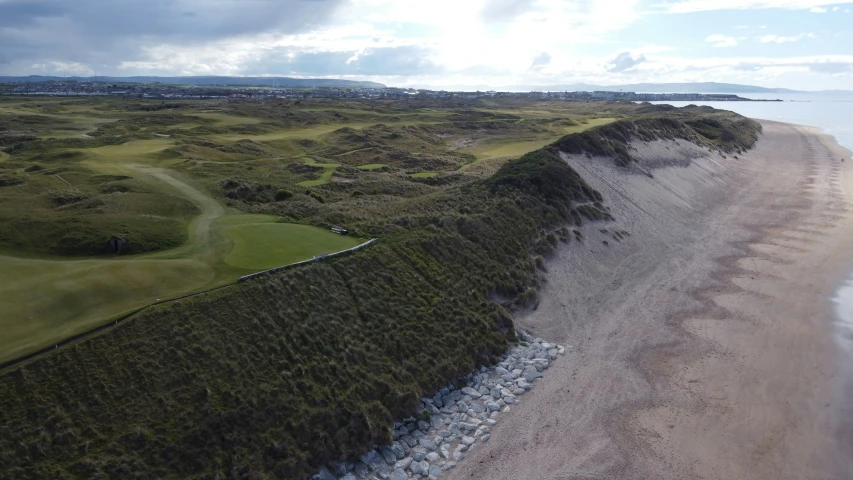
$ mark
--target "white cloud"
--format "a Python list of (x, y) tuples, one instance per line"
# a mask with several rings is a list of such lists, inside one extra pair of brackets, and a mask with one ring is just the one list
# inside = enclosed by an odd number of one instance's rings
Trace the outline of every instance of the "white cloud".
[(825, 13), (828, 11), (827, 8), (823, 7), (812, 7), (810, 10), (810, 12), (815, 13)]
[(715, 47), (733, 47), (738, 45), (737, 40), (733, 37), (720, 34), (714, 34), (706, 37), (705, 42), (711, 43)]
[(816, 0), (683, 0), (674, 2), (654, 5), (672, 13), (684, 13), (719, 10), (736, 10), (765, 9), (774, 8), (800, 10), (831, 5), (838, 1)]
[(771, 34), (758, 37), (757, 36), (757, 40), (762, 43), (774, 43), (779, 44), (796, 42), (805, 38), (816, 38), (816, 35), (812, 33), (804, 33), (799, 35), (789, 36), (780, 36)]

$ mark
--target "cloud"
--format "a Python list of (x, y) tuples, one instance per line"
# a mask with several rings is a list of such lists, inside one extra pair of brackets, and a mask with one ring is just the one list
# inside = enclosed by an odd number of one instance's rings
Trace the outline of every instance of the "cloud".
[(805, 38), (816, 38), (816, 35), (812, 33), (804, 33), (799, 35), (789, 36), (780, 36), (771, 34), (758, 37), (757, 36), (757, 40), (762, 43), (775, 43), (779, 44), (796, 42)]
[(839, 74), (853, 71), (853, 62), (819, 62), (815, 63), (811, 63), (805, 64), (811, 72), (833, 74)]
[(0, 0), (0, 44), (10, 62), (19, 65), (39, 64), (49, 69), (58, 64), (85, 64), (91, 69), (113, 70), (122, 61), (137, 61), (147, 48), (163, 44), (191, 45), (228, 41), (236, 37), (274, 32), (283, 33), (296, 33), (308, 31), (327, 21), (346, 0), (147, 0), (143, 2), (132, 0)]
[(608, 72), (623, 72), (629, 70), (646, 61), (647, 60), (645, 56), (641, 55), (634, 57), (628, 52), (623, 52), (616, 56), (615, 58), (608, 62)]
[(823, 7), (812, 7), (810, 10), (810, 12), (815, 13), (825, 13), (828, 11), (827, 8)]
[(532, 62), (530, 69), (540, 69), (550, 64), (552, 59), (551, 55), (547, 52), (543, 52), (535, 57)]
[(706, 37), (705, 42), (710, 43), (715, 47), (733, 47), (738, 45), (737, 40), (733, 37), (720, 34), (713, 34)]
[(533, 6), (533, 0), (487, 0), (481, 11), (481, 17), (487, 21), (501, 21), (510, 20), (530, 10)]
[(745, 10), (779, 8), (780, 9), (801, 10), (830, 5), (838, 1), (814, 0), (683, 0), (673, 2), (656, 4), (656, 6), (670, 13), (684, 13), (708, 11), (723, 10)]

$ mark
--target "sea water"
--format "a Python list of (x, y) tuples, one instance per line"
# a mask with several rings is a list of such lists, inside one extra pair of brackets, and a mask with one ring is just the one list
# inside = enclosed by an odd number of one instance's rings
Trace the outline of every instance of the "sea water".
[[(651, 102), (655, 103), (665, 103), (680, 107), (691, 104), (711, 106), (715, 108), (730, 110), (751, 118), (773, 120), (817, 127), (825, 133), (834, 136), (839, 144), (853, 151), (853, 93), (843, 94), (828, 94), (801, 93), (797, 94), (743, 94), (742, 96), (755, 99), (781, 99), (783, 102)], [(835, 328), (835, 338), (840, 348), (848, 355), (853, 356), (853, 273), (836, 291), (832, 299), (836, 315)], [(853, 238), (850, 238), (850, 262), (853, 269)]]

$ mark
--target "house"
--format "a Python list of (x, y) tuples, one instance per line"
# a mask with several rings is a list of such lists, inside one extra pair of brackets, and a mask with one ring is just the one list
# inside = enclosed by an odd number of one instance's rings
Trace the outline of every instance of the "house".
[(333, 226), (331, 229), (332, 232), (341, 235), (347, 235), (348, 231), (344, 228), (339, 226)]

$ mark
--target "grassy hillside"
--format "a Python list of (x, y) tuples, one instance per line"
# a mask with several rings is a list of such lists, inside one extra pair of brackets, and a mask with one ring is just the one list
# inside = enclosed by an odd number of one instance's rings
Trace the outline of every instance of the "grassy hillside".
[[(418, 397), (500, 354), (514, 338), (508, 310), (535, 302), (540, 260), (562, 242), (572, 242), (571, 225), (610, 217), (605, 200), (559, 157), (559, 151), (611, 155), (622, 165), (630, 164), (630, 141), (680, 137), (710, 147), (736, 151), (753, 145), (759, 126), (734, 114), (696, 108), (673, 111), (659, 107), (613, 104), (572, 106), (576, 120), (554, 117), (561, 105), (463, 104), (437, 112), (434, 105), (376, 103), (346, 104), (346, 110), (328, 109), (321, 105), (229, 105), (229, 121), (207, 116), (199, 124), (167, 127), (208, 132), (182, 136), (167, 130), (145, 130), (157, 123), (147, 118), (136, 131), (124, 122), (108, 127), (135, 138), (105, 136), (80, 142), (98, 142), (103, 162), (84, 162), (90, 174), (146, 161), (152, 177), (181, 190), (205, 211), (189, 225), (187, 246), (155, 258), (178, 262), (187, 250), (202, 259), (212, 251), (222, 254), (216, 268), (233, 268), (287, 255), (273, 234), (281, 230), (310, 245), (311, 226), (346, 225), (356, 236), (379, 236), (380, 243), (355, 255), (265, 277), (148, 310), (116, 328), (0, 374), (0, 478), (305, 478), (326, 461), (359, 455), (368, 446), (389, 440), (391, 419), (415, 412)], [(478, 157), (468, 151), (503, 138), (517, 154), (519, 138), (540, 141), (568, 128), (572, 133), (520, 157)], [(7, 150), (20, 176), (35, 155), (53, 155), (45, 140), (25, 140)], [(108, 113), (130, 118), (140, 110), (134, 105), (107, 103), (87, 107), (92, 115)], [(253, 239), (269, 244), (260, 259), (250, 245)], [(96, 148), (63, 145), (62, 149), (97, 155)], [(156, 122), (184, 122), (159, 110)], [(352, 122), (381, 118), (388, 122), (354, 127)], [(231, 239), (201, 235), (220, 227)], [(16, 108), (43, 113), (47, 106), (27, 105)], [(162, 173), (168, 169), (199, 188)], [(260, 123), (237, 121), (251, 113)]]
[[(240, 478), (303, 478), (325, 461), (361, 453), (367, 446), (389, 440), (391, 419), (414, 412), (417, 398), (502, 352), (513, 335), (512, 323), (502, 307), (488, 300), (497, 295), (509, 301), (527, 302), (536, 283), (534, 249), (547, 250), (558, 239), (549, 229), (571, 221), (573, 206), (597, 201), (596, 193), (550, 151), (525, 156), (486, 181), (451, 190), (435, 200), (443, 213), (406, 219), (404, 231), (379, 245), (354, 256), (247, 283), (155, 309), (112, 331), (60, 351), (0, 376), (0, 463), (3, 475), (16, 478), (123, 476), (138, 478), (212, 478), (217, 474)], [(557, 231), (567, 241), (567, 231)]]

